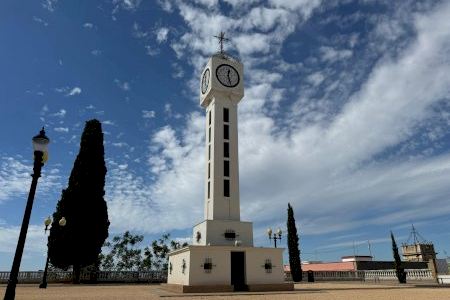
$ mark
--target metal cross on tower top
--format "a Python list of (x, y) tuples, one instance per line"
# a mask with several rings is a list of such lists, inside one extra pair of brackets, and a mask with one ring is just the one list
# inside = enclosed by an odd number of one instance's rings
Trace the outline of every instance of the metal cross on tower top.
[(220, 53), (222, 54), (224, 53), (223, 46), (224, 42), (226, 42), (230, 40), (227, 38), (225, 38), (225, 33), (221, 31), (219, 35), (220, 36), (213, 36), (219, 40), (220, 48)]

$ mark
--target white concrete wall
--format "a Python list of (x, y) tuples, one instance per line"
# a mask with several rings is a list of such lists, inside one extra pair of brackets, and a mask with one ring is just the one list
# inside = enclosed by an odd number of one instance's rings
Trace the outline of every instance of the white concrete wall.
[[(225, 231), (229, 229), (234, 230), (237, 235), (236, 240), (241, 241), (241, 246), (245, 247), (249, 247), (253, 246), (253, 230), (251, 222), (246, 222), (227, 220), (206, 220), (194, 226), (192, 235), (193, 241), (193, 245), (208, 245), (208, 243), (212, 246), (234, 246), (235, 240), (227, 240), (224, 235)], [(196, 235), (197, 231), (201, 233), (201, 239), (198, 243), (196, 240)]]
[[(205, 219), (236, 220), (240, 220), (239, 178), (238, 141), (237, 104), (229, 98), (222, 95), (215, 95), (212, 100), (206, 111), (206, 128), (205, 132), (206, 136), (205, 159)], [(226, 179), (230, 179), (230, 197), (225, 197), (223, 184), (224, 178), (224, 160), (228, 160), (230, 164), (230, 176)], [(224, 139), (224, 132), (223, 109), (228, 107), (229, 113), (229, 122), (225, 124), (229, 125), (229, 140)], [(224, 144), (225, 140), (229, 143), (229, 158), (224, 158)], [(208, 181), (210, 184), (210, 196), (208, 199)], [(211, 124), (209, 124), (209, 114), (210, 110), (212, 119)], [(210, 165), (210, 176), (208, 179), (208, 162)], [(211, 142), (209, 138), (209, 132), (211, 128)], [(211, 154), (209, 158), (209, 147), (211, 147)]]
[[(206, 93), (202, 94), (200, 89), (200, 101), (202, 106), (206, 108), (206, 113), (205, 124), (206, 144), (205, 155), (206, 159), (205, 172), (205, 200), (204, 211), (205, 219), (214, 220), (240, 220), (239, 181), (238, 138), (237, 106), (244, 94), (243, 71), (243, 65), (237, 61), (225, 59), (215, 55), (209, 60), (205, 69), (209, 68), (211, 73), (209, 87)], [(222, 64), (228, 64), (234, 67), (238, 71), (240, 79), (239, 84), (235, 87), (231, 88), (221, 85), (216, 78), (216, 68)], [(223, 148), (224, 146), (224, 132), (223, 108), (229, 109), (229, 136), (230, 154), (229, 158), (224, 158)], [(225, 179), (230, 179), (230, 197), (225, 197), (223, 183)], [(224, 177), (224, 160), (229, 160), (230, 164), (230, 174), (229, 178)], [(209, 193), (210, 197), (208, 197), (208, 182), (209, 184)], [(210, 172), (210, 175), (208, 179), (208, 167)], [(209, 118), (211, 111), (211, 125)], [(203, 73), (201, 74), (200, 83)]]
[[(189, 285), (189, 272), (191, 263), (190, 258), (190, 252), (188, 247), (186, 247), (176, 253), (177, 254), (171, 255), (169, 253), (169, 269), (172, 263), (172, 272), (168, 271), (168, 276), (167, 283), (172, 284)], [(183, 275), (182, 271), (182, 262), (185, 258), (186, 266), (185, 270)]]
[[(246, 276), (247, 284), (275, 284), (284, 283), (284, 279), (283, 262), (282, 254), (284, 250), (283, 248), (246, 248)], [(264, 266), (266, 259), (270, 259), (272, 264), (272, 273), (267, 273)]]
[[(191, 254), (190, 285), (230, 285), (231, 276), (230, 259), (230, 252), (220, 247), (210, 247), (207, 246), (203, 247), (191, 247)], [(206, 273), (202, 266), (204, 263), (206, 258), (211, 258), (213, 267), (210, 273)]]
[[(186, 285), (231, 285), (231, 252), (245, 252), (245, 272), (246, 284), (278, 284), (284, 282), (284, 277), (282, 255), (284, 249), (280, 248), (229, 247), (228, 246), (189, 246), (186, 248), (169, 253), (169, 262), (172, 262), (173, 266), (172, 274), (168, 275), (168, 283), (172, 283)], [(212, 261), (213, 267), (210, 273), (205, 272), (203, 265), (207, 257)], [(266, 259), (270, 259), (273, 266), (271, 273), (267, 273), (264, 267)], [(183, 257), (186, 261), (187, 267), (185, 274), (181, 273), (181, 266)]]

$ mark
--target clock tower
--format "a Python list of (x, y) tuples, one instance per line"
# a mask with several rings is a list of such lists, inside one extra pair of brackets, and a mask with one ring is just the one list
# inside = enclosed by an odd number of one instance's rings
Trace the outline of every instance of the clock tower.
[(253, 230), (251, 222), (241, 221), (240, 216), (238, 141), (238, 104), (244, 96), (244, 82), (243, 63), (223, 53), (224, 33), (220, 34), (221, 51), (210, 57), (200, 76), (200, 104), (205, 110), (205, 133), (204, 206), (204, 220), (193, 227), (192, 244), (184, 248), (169, 253), (168, 280), (167, 287), (183, 292), (196, 292), (229, 291), (247, 289), (252, 291), (263, 290), (292, 290), (294, 285), (284, 283), (282, 248), (253, 248)]

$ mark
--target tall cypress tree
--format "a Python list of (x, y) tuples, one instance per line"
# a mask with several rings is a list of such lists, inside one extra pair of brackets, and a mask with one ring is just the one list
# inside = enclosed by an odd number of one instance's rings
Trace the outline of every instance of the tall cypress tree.
[(293, 210), (288, 202), (288, 212), (287, 223), (288, 239), (289, 261), (292, 278), (294, 282), (298, 282), (302, 280), (302, 273), (300, 255), (299, 244), (299, 240), (297, 232)]
[(394, 266), (396, 271), (396, 275), (398, 279), (399, 283), (406, 283), (406, 272), (405, 274), (404, 269), (402, 266), (401, 259), (399, 254), (397, 245), (393, 234), (391, 230), (391, 236), (392, 246), (394, 261)]
[[(109, 222), (106, 203), (104, 199), (104, 190), (106, 170), (104, 155), (103, 136), (101, 124), (98, 120), (93, 119), (86, 122), (81, 138), (80, 149), (69, 178), (68, 188), (63, 189), (61, 198), (57, 204), (56, 211), (53, 215), (53, 223), (50, 231), (49, 242), (49, 255), (52, 265), (65, 270), (73, 265), (73, 283), (79, 283), (80, 273), (81, 268), (96, 263), (102, 246), (108, 235)], [(66, 226), (60, 227), (57, 222), (64, 216), (67, 221)]]

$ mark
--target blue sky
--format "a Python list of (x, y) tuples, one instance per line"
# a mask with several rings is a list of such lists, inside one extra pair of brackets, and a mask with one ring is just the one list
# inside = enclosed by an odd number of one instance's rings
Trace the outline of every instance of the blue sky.
[(200, 70), (218, 47), (213, 35), (225, 30), (232, 41), (225, 48), (245, 64), (245, 96), (239, 107), (239, 130), (241, 218), (254, 222), (254, 237), (256, 246), (270, 246), (264, 232), (268, 226), (285, 228), (287, 202), (293, 205), (300, 235), (303, 260), (337, 260), (343, 255), (368, 254), (368, 239), (376, 259), (391, 259), (389, 230), (393, 230), (399, 243), (407, 241), (412, 222), (426, 239), (433, 241), (442, 258), (450, 248), (448, 228), (450, 224), (450, 149), (448, 130), (450, 126), (450, 26), (450, 5), (448, 1), (414, 1), (194, 0), (16, 1), (6, 0), (0, 10), (0, 125), (3, 129), (0, 146), (0, 271), (10, 269), (31, 178), (32, 162), (31, 138), (44, 125), (51, 140), (49, 161), (45, 166), (38, 186), (21, 269), (28, 270), (41, 269), (45, 262), (46, 243), (42, 222), (53, 211), (67, 180), (79, 147), (79, 140), (85, 121), (95, 117), (102, 122), (105, 135), (105, 154), (108, 170), (105, 190), (111, 224), (110, 236), (129, 230), (144, 235), (146, 243), (166, 232), (183, 241), (190, 236), (192, 226), (203, 219), (204, 113), (199, 104)]

